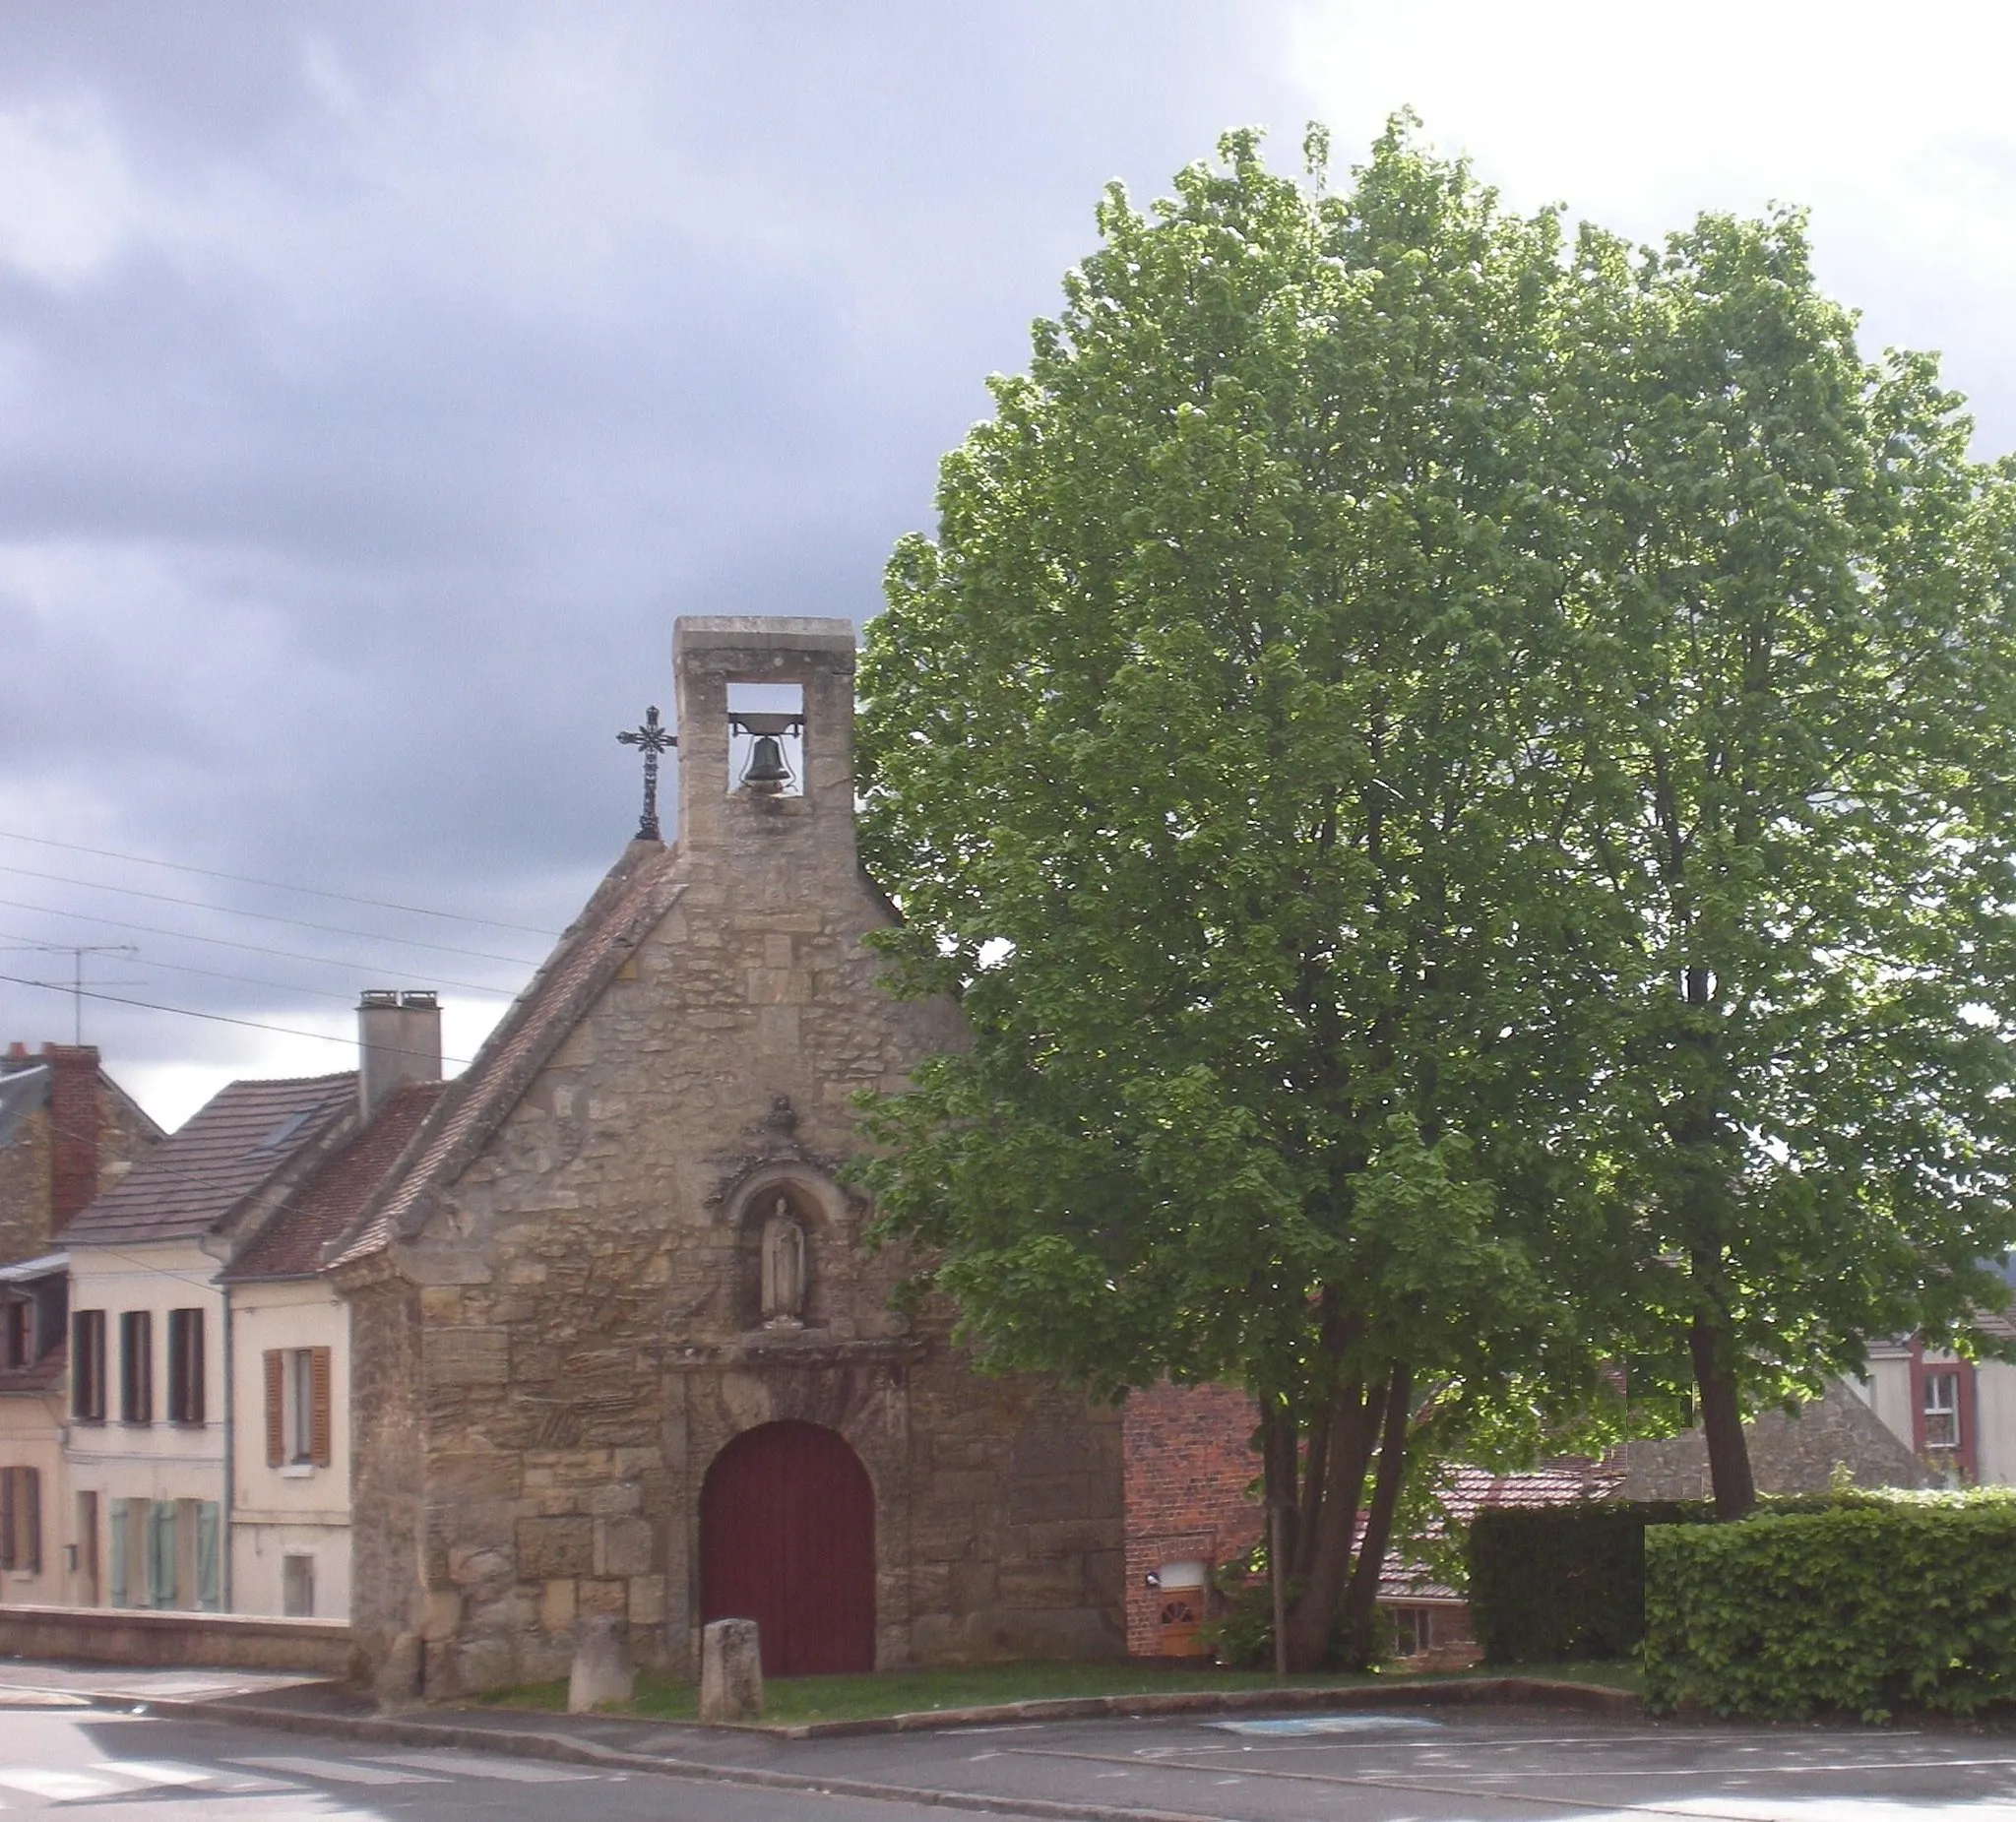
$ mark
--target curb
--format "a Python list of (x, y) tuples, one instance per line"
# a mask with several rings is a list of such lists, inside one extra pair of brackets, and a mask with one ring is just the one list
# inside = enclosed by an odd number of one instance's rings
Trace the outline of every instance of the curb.
[[(241, 1700), (152, 1698), (138, 1694), (92, 1693), (83, 1697), (94, 1708), (255, 1727), (384, 1745), (444, 1747), (744, 1787), (840, 1795), (972, 1812), (1056, 1818), (1058, 1822), (1216, 1822), (1195, 1814), (922, 1788), (732, 1766), (616, 1748), (533, 1728), (495, 1728), (394, 1716), (337, 1715), (245, 1703)], [(1350, 1689), (1276, 1689), (1063, 1698), (851, 1721), (772, 1727), (758, 1725), (707, 1729), (800, 1739), (911, 1732), (965, 1726), (1126, 1716), (1228, 1713), (1267, 1708), (1306, 1711), (1422, 1707), (1532, 1706), (1625, 1717), (1642, 1713), (1641, 1698), (1626, 1691), (1523, 1676), (1395, 1684)]]
[(141, 1708), (156, 1716), (244, 1725), (378, 1744), (446, 1747), (743, 1787), (844, 1796), (978, 1813), (1053, 1818), (1060, 1822), (1223, 1822), (1222, 1818), (1179, 1812), (889, 1785), (866, 1781), (724, 1766), (666, 1756), (628, 1752), (563, 1736), (528, 1730), (506, 1730), (378, 1717), (327, 1715), (295, 1710), (235, 1706), (225, 1702), (94, 1695), (87, 1698), (92, 1707), (131, 1713)]
[(731, 1724), (734, 1730), (792, 1740), (914, 1732), (944, 1728), (1062, 1720), (1248, 1712), (1263, 1709), (1302, 1712), (1426, 1706), (1529, 1706), (1633, 1717), (1643, 1714), (1641, 1696), (1604, 1686), (1526, 1677), (1499, 1677), (1441, 1681), (1408, 1681), (1351, 1688), (1302, 1687), (1036, 1699), (1019, 1703), (924, 1711), (868, 1719), (793, 1724)]

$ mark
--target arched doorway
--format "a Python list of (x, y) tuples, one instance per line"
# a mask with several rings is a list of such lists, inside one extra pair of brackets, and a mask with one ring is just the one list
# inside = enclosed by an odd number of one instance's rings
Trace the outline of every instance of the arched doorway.
[(867, 1472), (849, 1444), (837, 1432), (812, 1423), (788, 1420), (768, 1423), (739, 1435), (723, 1450), (709, 1469), (700, 1496), (702, 1620), (748, 1616), (759, 1623), (763, 1670), (770, 1676), (871, 1670), (875, 1654), (874, 1494)]

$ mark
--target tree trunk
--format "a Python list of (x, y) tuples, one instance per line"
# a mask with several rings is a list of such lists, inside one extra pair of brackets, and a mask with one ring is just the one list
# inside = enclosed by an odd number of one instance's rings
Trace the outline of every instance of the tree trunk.
[(1359, 1500), (1376, 1436), (1383, 1386), (1367, 1390), (1354, 1382), (1339, 1387), (1330, 1412), (1327, 1471), (1308, 1547), (1308, 1566), (1303, 1588), (1290, 1614), (1287, 1628), (1289, 1668), (1299, 1673), (1321, 1668), (1327, 1656), (1330, 1634), (1351, 1558), (1351, 1545)]
[[(1260, 1407), (1264, 1500), (1270, 1517), (1266, 1538), (1272, 1575), (1274, 1553), (1279, 1549), (1284, 1555), (1283, 1574), (1292, 1573), (1297, 1554), (1298, 1517), (1297, 1508), (1299, 1438), (1294, 1410), (1286, 1402), (1263, 1398)], [(1282, 1514), (1282, 1530), (1276, 1532), (1271, 1515), (1278, 1511)]]
[(1732, 1350), (1726, 1323), (1713, 1322), (1706, 1314), (1697, 1313), (1689, 1331), (1689, 1348), (1698, 1391), (1717, 1520), (1726, 1521), (1744, 1518), (1756, 1505), (1756, 1491), (1742, 1422), (1738, 1387), (1732, 1361)]
[(1376, 1599), (1404, 1475), (1412, 1414), (1411, 1370), (1405, 1363), (1395, 1366), (1389, 1386), (1373, 1490), (1346, 1601), (1346, 1668), (1367, 1669), (1373, 1656)]

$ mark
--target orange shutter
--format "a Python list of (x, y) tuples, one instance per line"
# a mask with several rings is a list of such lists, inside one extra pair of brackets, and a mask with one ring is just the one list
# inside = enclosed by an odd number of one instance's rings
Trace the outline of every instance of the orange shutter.
[(328, 1467), (332, 1461), (331, 1411), (332, 1383), (332, 1351), (328, 1347), (311, 1350), (311, 1396), (312, 1412), (310, 1456), (315, 1466)]
[(281, 1466), (284, 1459), (284, 1355), (280, 1351), (266, 1351), (264, 1354), (265, 1415), (267, 1464), (271, 1467)]

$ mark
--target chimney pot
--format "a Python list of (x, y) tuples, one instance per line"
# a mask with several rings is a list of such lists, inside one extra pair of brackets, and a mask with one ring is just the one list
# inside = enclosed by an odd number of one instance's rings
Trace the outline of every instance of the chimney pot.
[(359, 1053), (358, 1085), (360, 1116), (368, 1123), (389, 1097), (408, 1084), (440, 1081), (442, 1072), (441, 1010), (436, 992), (366, 989), (361, 992), (358, 1010)]

